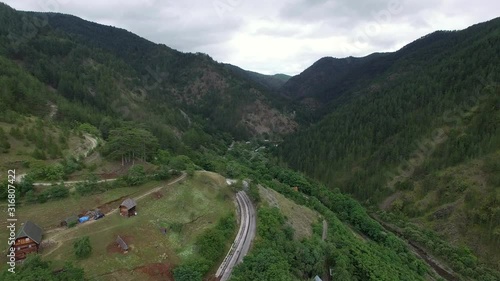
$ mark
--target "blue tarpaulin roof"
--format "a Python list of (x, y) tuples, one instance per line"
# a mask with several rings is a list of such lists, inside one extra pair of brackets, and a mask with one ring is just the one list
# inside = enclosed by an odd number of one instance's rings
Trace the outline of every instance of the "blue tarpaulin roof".
[(79, 218), (79, 222), (81, 223), (85, 222), (89, 220), (89, 217), (88, 216), (84, 216), (84, 217)]

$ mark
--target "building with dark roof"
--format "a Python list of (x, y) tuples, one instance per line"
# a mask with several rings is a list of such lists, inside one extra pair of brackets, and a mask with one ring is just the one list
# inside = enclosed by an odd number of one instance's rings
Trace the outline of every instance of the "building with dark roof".
[(33, 253), (37, 253), (42, 240), (43, 231), (41, 227), (30, 221), (27, 221), (21, 228), (16, 237), (14, 246), (15, 250), (15, 257), (16, 261), (25, 259), (28, 254)]
[(116, 242), (118, 245), (125, 253), (128, 252), (128, 246), (124, 240), (119, 236), (117, 236)]
[(63, 221), (61, 222), (61, 226), (65, 226), (70, 227), (75, 225), (78, 224), (78, 216), (74, 215), (67, 218)]
[(135, 200), (129, 198), (125, 200), (124, 200), (120, 206), (119, 208), (120, 210), (120, 214), (123, 216), (128, 216), (126, 217), (135, 216), (136, 214), (136, 207), (137, 205)]

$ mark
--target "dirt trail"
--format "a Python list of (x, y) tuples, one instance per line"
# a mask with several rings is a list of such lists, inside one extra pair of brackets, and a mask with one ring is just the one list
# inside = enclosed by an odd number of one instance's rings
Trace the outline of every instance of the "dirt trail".
[[(77, 157), (80, 152), (80, 150), (83, 150), (83, 154), (86, 159), (92, 151), (96, 148), (98, 144), (98, 140), (90, 135), (88, 134), (84, 134), (84, 137), (89, 144), (90, 144), (87, 149), (85, 149), (81, 147), (78, 148), (73, 152)], [(26, 173), (22, 173), (24, 174), (18, 174), (16, 178), (16, 182), (21, 182), (22, 180), (26, 175)], [(38, 182), (40, 183), (35, 183), (32, 185), (39, 186), (52, 186), (52, 183)], [(81, 182), (85, 182), (83, 181), (69, 181), (67, 182), (63, 182), (66, 184), (70, 184), (68, 185), (75, 184)], [(104, 181), (100, 181), (98, 182), (103, 182), (107, 180), (102, 180)]]
[(325, 241), (327, 237), (328, 228), (328, 224), (326, 220), (323, 220), (323, 225), (322, 240)]

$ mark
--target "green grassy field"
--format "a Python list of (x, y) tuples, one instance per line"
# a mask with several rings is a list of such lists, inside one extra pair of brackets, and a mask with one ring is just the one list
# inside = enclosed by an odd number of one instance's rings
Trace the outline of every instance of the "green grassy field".
[[(196, 254), (194, 247), (195, 238), (205, 230), (213, 226), (221, 218), (235, 211), (233, 200), (233, 192), (225, 185), (222, 176), (200, 172), (193, 177), (169, 186), (165, 183), (153, 182), (140, 187), (115, 189), (100, 195), (79, 198), (71, 198), (60, 201), (20, 208), (18, 213), (21, 220), (29, 219), (49, 229), (68, 214), (72, 214), (74, 209), (96, 206), (103, 203), (119, 199), (113, 206), (118, 205), (125, 194), (134, 193), (133, 198), (163, 184), (164, 188), (137, 201), (138, 216), (130, 218), (122, 217), (116, 212), (94, 222), (80, 225), (62, 232), (54, 231), (44, 235), (44, 240), (57, 242), (41, 251), (45, 259), (54, 261), (57, 266), (69, 260), (84, 268), (88, 277), (92, 280), (161, 280), (167, 280), (171, 277), (165, 271)], [(77, 260), (73, 252), (72, 241), (83, 236), (89, 236), (93, 249), (91, 257), (84, 260)], [(124, 238), (131, 250), (126, 254), (120, 252), (115, 242), (117, 234)], [(179, 232), (169, 229), (172, 225), (182, 226)], [(167, 235), (161, 233), (160, 228), (168, 228)], [(6, 237), (3, 224), (1, 238)]]
[(321, 222), (321, 215), (315, 211), (301, 205), (299, 205), (272, 189), (266, 188), (259, 186), (259, 193), (264, 202), (271, 207), (275, 207), (279, 208), (282, 214), (287, 218), (289, 223), (295, 231), (294, 238), (298, 240), (311, 237), (313, 232), (312, 228), (312, 224)]

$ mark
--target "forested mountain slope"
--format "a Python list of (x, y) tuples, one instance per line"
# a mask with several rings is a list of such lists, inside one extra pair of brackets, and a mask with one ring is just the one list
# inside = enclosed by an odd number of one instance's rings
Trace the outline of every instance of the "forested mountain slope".
[(284, 74), (266, 75), (251, 71), (245, 70), (237, 66), (229, 64), (225, 64), (225, 67), (236, 74), (248, 79), (253, 80), (254, 82), (271, 91), (276, 91), (280, 89), (291, 77)]
[[(126, 120), (156, 120), (150, 129), (172, 142), (188, 129), (190, 121), (204, 131), (212, 134), (225, 132), (237, 138), (242, 138), (266, 134), (284, 134), (294, 131), (298, 125), (290, 117), (274, 107), (268, 97), (276, 98), (251, 81), (235, 75), (205, 54), (187, 54), (148, 41), (127, 31), (86, 21), (73, 16), (49, 13), (18, 12), (2, 4), (0, 10), (2, 25), (0, 29), (0, 53), (6, 64), (12, 64), (10, 68), (24, 71), (48, 87), (46, 91), (60, 94), (51, 96), (37, 95), (37, 107), (43, 107), (48, 101), (59, 105), (58, 119), (89, 123), (99, 127), (104, 115), (116, 116)], [(15, 93), (14, 89), (6, 90)]]
[(412, 217), (421, 224), (433, 227), (457, 245), (466, 244), (484, 258), (489, 259), (491, 265), (498, 268), (494, 254), (485, 248), (499, 245), (498, 226), (500, 222), (498, 169), (500, 145), (500, 18), (476, 25), (462, 31), (433, 33), (408, 45), (390, 56), (399, 56), (386, 71), (375, 72), (372, 79), (343, 90), (345, 99), (340, 102), (333, 102), (328, 115), (308, 129), (288, 137), (279, 149), (279, 156), (290, 166), (302, 171), (332, 187), (337, 187), (368, 203), (384, 202), (383, 207), (387, 209), (393, 208)]
[(283, 86), (281, 90), (284, 95), (294, 99), (302, 100), (308, 98), (315, 99), (319, 102), (328, 102), (344, 92), (348, 88), (352, 85), (354, 79), (359, 80), (364, 74), (370, 77), (385, 70), (390, 64), (391, 55), (387, 54), (374, 54), (361, 58), (347, 57), (349, 58), (338, 58), (326, 57), (322, 58), (298, 75), (291, 78)]
[[(372, 86), (378, 86), (372, 81), (386, 80), (391, 72), (394, 76), (403, 70), (402, 66), (424, 61), (429, 62), (438, 62), (456, 51), (458, 46), (466, 46), (470, 43), (479, 40), (488, 29), (495, 28), (495, 19), (489, 23), (476, 25), (460, 32), (438, 31), (427, 35), (409, 44), (396, 52), (388, 53), (376, 53), (360, 58), (351, 57), (343, 58), (324, 57), (298, 75), (293, 77), (287, 81), (279, 91), (292, 100), (301, 101), (310, 108), (317, 111), (315, 114), (317, 118), (324, 116), (337, 106), (349, 100), (356, 94), (363, 94), (374, 90), (366, 91)], [(409, 69), (403, 72), (413, 71)]]

